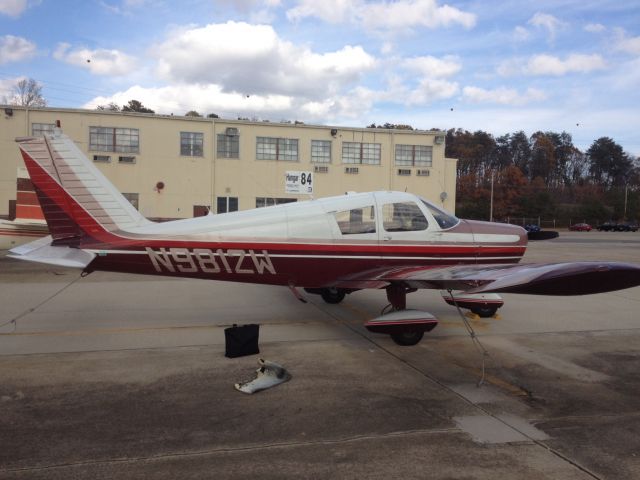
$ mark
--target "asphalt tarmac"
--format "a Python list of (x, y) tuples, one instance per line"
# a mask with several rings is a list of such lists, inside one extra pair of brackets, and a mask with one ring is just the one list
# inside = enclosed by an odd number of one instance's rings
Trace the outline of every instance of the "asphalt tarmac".
[[(408, 296), (408, 307), (428, 310), (442, 322), (416, 347), (398, 347), (385, 335), (368, 334), (361, 323), (377, 314), (386, 303), (384, 291), (355, 292), (338, 305), (327, 305), (318, 296), (306, 295), (310, 303), (301, 304), (286, 288), (101, 273), (78, 279), (78, 271), (36, 265), (0, 258), (0, 324), (19, 319), (0, 328), (0, 479), (143, 478), (262, 478), (605, 479), (640, 479), (640, 288), (582, 297), (550, 297), (504, 294), (506, 304), (495, 319), (469, 319), (486, 350), (484, 383), (479, 388), (483, 356), (471, 340), (455, 309), (445, 304), (438, 291), (419, 291)], [(563, 232), (558, 240), (531, 243), (524, 261), (610, 260), (640, 263), (640, 232)], [(260, 355), (232, 359), (224, 358), (224, 327), (234, 323), (260, 323)], [(290, 381), (252, 396), (235, 391), (232, 384), (252, 378), (260, 357), (285, 365), (293, 377)]]

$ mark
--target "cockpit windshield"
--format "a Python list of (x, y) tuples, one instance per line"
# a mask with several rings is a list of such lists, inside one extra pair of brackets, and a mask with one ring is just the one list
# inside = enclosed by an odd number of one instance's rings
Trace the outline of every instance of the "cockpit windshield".
[(421, 197), (420, 199), (434, 217), (441, 229), (448, 229), (453, 227), (461, 221), (458, 218), (440, 209)]

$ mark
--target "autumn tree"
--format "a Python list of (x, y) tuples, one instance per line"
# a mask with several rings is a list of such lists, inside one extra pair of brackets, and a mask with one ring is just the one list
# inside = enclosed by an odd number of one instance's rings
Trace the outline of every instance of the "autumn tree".
[(556, 162), (554, 145), (547, 135), (541, 132), (535, 132), (531, 138), (532, 143), (530, 169), (530, 180), (540, 176), (548, 186), (555, 170)]
[(524, 195), (528, 182), (525, 176), (520, 169), (520, 168), (514, 165), (510, 165), (496, 173), (494, 177), (494, 195), (493, 208), (494, 218), (503, 218), (512, 217), (520, 214), (520, 209), (521, 205), (520, 200)]
[(594, 181), (602, 184), (606, 187), (619, 186), (625, 185), (632, 172), (633, 164), (628, 154), (624, 152), (621, 146), (608, 137), (602, 137), (594, 141), (586, 153), (589, 160), (589, 174)]

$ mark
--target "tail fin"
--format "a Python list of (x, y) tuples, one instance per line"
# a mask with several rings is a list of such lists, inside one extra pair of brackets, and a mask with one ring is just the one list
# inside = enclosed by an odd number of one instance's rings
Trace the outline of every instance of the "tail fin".
[(55, 244), (78, 244), (82, 238), (89, 237), (101, 241), (109, 241), (112, 237), (112, 232), (129, 229), (149, 223), (109, 181), (79, 149), (71, 139), (57, 129), (53, 135), (42, 137), (17, 138), (17, 141), (43, 211), (47, 223)]

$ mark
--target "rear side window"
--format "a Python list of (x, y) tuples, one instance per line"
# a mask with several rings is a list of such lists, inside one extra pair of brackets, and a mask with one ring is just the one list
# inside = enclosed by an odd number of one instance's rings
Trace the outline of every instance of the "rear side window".
[(376, 231), (375, 220), (375, 212), (374, 205), (360, 208), (337, 212), (334, 215), (342, 234), (345, 235), (354, 234), (375, 233)]
[(382, 209), (383, 227), (385, 231), (393, 232), (426, 230), (428, 226), (427, 220), (416, 203), (412, 202), (395, 203), (385, 204)]

